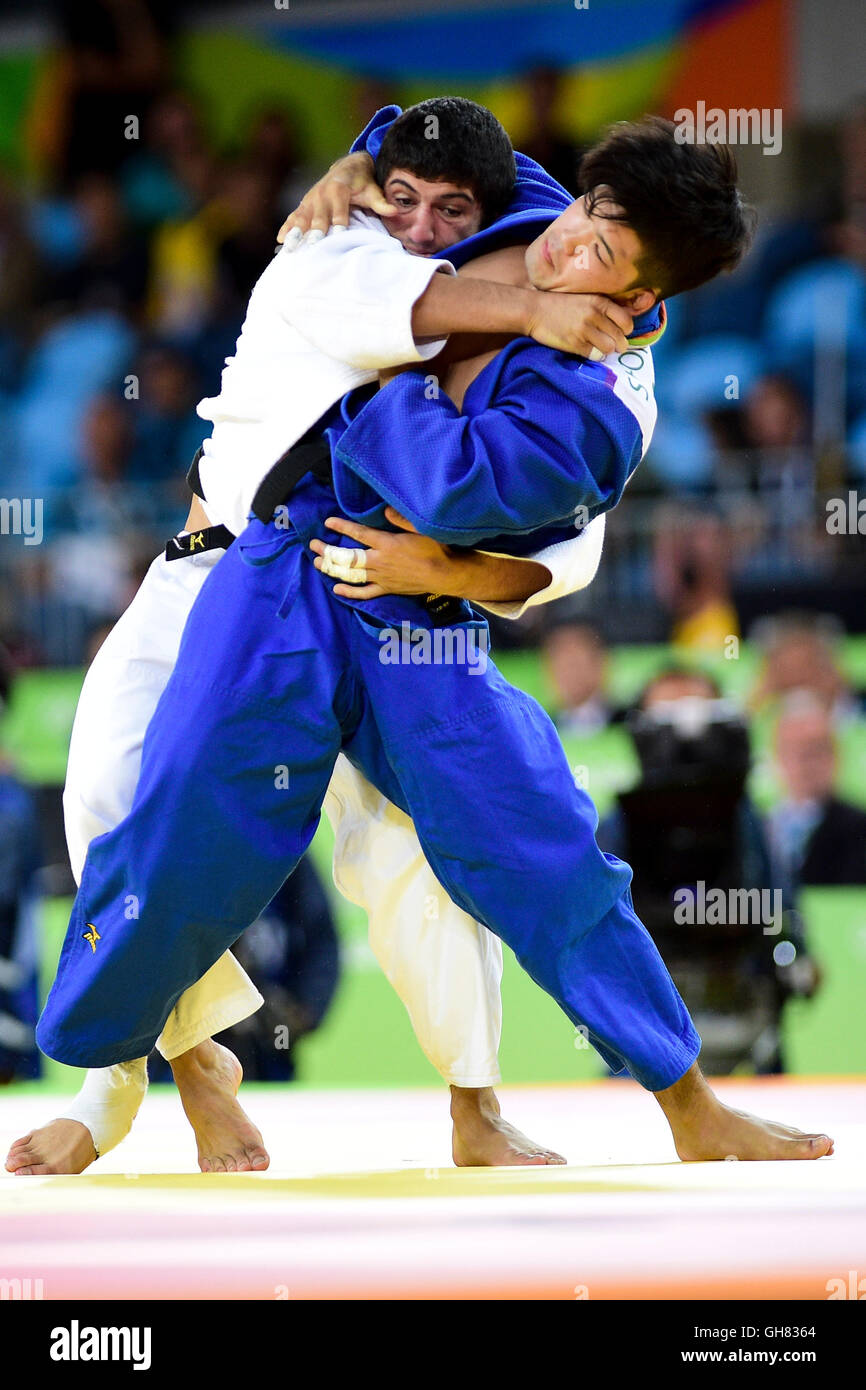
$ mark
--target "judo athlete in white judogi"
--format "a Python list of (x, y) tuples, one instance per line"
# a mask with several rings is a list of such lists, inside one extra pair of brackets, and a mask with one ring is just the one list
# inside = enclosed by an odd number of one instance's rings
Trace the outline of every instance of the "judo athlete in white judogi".
[[(451, 198), (461, 217), (448, 224), (450, 186), (419, 181), (435, 195), (433, 212), (390, 218), (391, 236), (377, 217), (356, 210), (349, 227), (293, 254), (288, 246), (276, 256), (253, 291), (236, 356), (227, 363), (219, 396), (200, 403), (199, 414), (214, 425), (198, 465), (206, 527), (243, 531), (254, 494), (271, 463), (348, 390), (374, 379), (378, 369), (429, 358), (443, 348), (442, 338), (418, 344), (411, 323), (435, 279), (455, 274), (450, 262), (405, 254), (401, 242), (439, 252), (478, 229), (482, 208)], [(442, 894), (406, 815), (381, 795), (341, 755), (324, 805), (336, 835), (334, 877), (342, 893), (368, 913), (371, 950), (403, 1000), (426, 1056), (451, 1087), (465, 1094), (467, 1127), (476, 1095), (499, 1081), (501, 944)], [(78, 882), (89, 842), (122, 821), (132, 802), (145, 730), (174, 664), (187, 615), (204, 581), (223, 553), (212, 530), (187, 531), (154, 561), (137, 596), (99, 651), (84, 683), (71, 740), (64, 805), (71, 865)], [(91, 1072), (62, 1120), (13, 1147), (8, 1166), (17, 1171), (78, 1171), (94, 1157), (114, 1147), (127, 1133), (147, 1088), (144, 1058)], [(490, 610), (508, 619), (586, 586), (598, 568), (604, 528), (603, 516), (566, 541), (558, 540), (523, 559), (487, 558), (471, 597), (483, 598), (498, 563), (510, 584), (519, 569), (521, 601), (485, 603)], [(174, 1061), (257, 1009), (262, 997), (228, 951), (175, 1005), (157, 1045), (166, 1059)], [(182, 1097), (197, 1131), (202, 1166), (248, 1166), (263, 1155), (256, 1132), (228, 1108), (221, 1120), (202, 1118), (195, 1094), (200, 1088), (178, 1076)], [(553, 1161), (557, 1158), (498, 1122), (480, 1141), (490, 1161)], [(463, 299), (439, 310), (441, 327), (509, 327), (485, 284), (475, 286), (488, 319), (473, 315), (464, 284)], [(520, 156), (516, 200), (537, 203), (540, 194), (537, 168)], [(223, 1126), (243, 1130), (242, 1154), (226, 1153), (225, 1137), (201, 1132)], [(479, 1144), (462, 1137), (457, 1115), (456, 1156), (484, 1162)], [(378, 116), (360, 139), (381, 139), (393, 113)], [(631, 317), (603, 325), (617, 342)], [(231, 1079), (232, 1063), (220, 1054), (215, 1063), (223, 1081)], [(655, 411), (650, 402), (644, 421), (648, 443)], [(445, 574), (446, 591), (464, 595), (452, 575)], [(572, 309), (576, 345), (582, 318)], [(590, 335), (582, 346), (600, 357)], [(612, 338), (596, 331), (595, 340), (609, 346)]]

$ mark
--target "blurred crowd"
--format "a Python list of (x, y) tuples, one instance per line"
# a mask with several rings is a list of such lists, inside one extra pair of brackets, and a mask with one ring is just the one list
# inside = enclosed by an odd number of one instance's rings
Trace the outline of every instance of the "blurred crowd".
[[(785, 1070), (781, 1015), (790, 997), (810, 998), (820, 986), (821, 969), (810, 953), (800, 908), (803, 889), (866, 885), (866, 810), (838, 794), (842, 746), (851, 729), (860, 734), (860, 758), (865, 750), (864, 693), (845, 677), (834, 627), (803, 614), (789, 614), (766, 623), (759, 637), (760, 667), (750, 689), (737, 701), (725, 695), (719, 681), (692, 656), (662, 664), (627, 706), (611, 698), (608, 646), (597, 623), (564, 619), (547, 633), (542, 648), (560, 732), (568, 750), (577, 736), (587, 757), (601, 731), (623, 725), (635, 750), (640, 771), (634, 784), (620, 791), (599, 829), (599, 845), (632, 864), (634, 907), (655, 940), (703, 1038), (702, 1064), (709, 1073), (725, 1074), (744, 1063), (762, 1074)], [(755, 749), (772, 784), (768, 804), (760, 810), (749, 790)], [(678, 916), (676, 907), (686, 892), (704, 904), (720, 892), (729, 911)], [(611, 759), (596, 743), (595, 759)]]
[(866, 693), (846, 676), (840, 652), (838, 627), (830, 620), (817, 620), (808, 614), (790, 613), (766, 622), (758, 632), (759, 666), (750, 688), (734, 702), (710, 670), (692, 655), (672, 649), (671, 663), (659, 669), (633, 701), (619, 704), (610, 694), (610, 650), (602, 628), (596, 621), (562, 619), (544, 637), (542, 654), (558, 727), (562, 737), (596, 735), (602, 730), (620, 724), (633, 731), (635, 717), (657, 706), (666, 708), (679, 700), (697, 702), (708, 715), (712, 704), (724, 700), (724, 714), (750, 731), (750, 746), (767, 736), (766, 759), (772, 771), (773, 803), (762, 822), (767, 853), (774, 866), (773, 879), (792, 897), (804, 885), (866, 884), (866, 811), (849, 805), (835, 794), (840, 768), (840, 739), (846, 731), (866, 729)]
[[(310, 163), (291, 99), (250, 111), (227, 148), (216, 144), (203, 106), (178, 82), (174, 8), (162, 0), (59, 0), (58, 48), (33, 96), (27, 129), (30, 181), (0, 175), (0, 496), (42, 499), (42, 544), (4, 546), (0, 567), (3, 604), (0, 638), (24, 664), (78, 664), (86, 657), (91, 632), (122, 612), (152, 555), (183, 515), (186, 467), (203, 434), (195, 402), (215, 392), (225, 357), (232, 352), (251, 287), (273, 254), (275, 230), (320, 170)], [(707, 641), (735, 631), (780, 584), (796, 599), (809, 586), (851, 627), (864, 605), (853, 537), (827, 533), (825, 499), (866, 478), (866, 372), (855, 346), (866, 310), (866, 108), (858, 105), (839, 132), (838, 175), (802, 188), (803, 212), (762, 222), (757, 244), (738, 273), (670, 304), (668, 331), (656, 350), (659, 421), (654, 442), (617, 515), (602, 579), (614, 599), (641, 594), (640, 631)], [(541, 63), (524, 77), (531, 119), (519, 142), (574, 192), (581, 147), (562, 130), (563, 74)], [(401, 95), (373, 80), (346, 85), (358, 129), (376, 107)], [(617, 637), (632, 637), (624, 614)]]
[(0, 494), (43, 499), (43, 544), (6, 553), (2, 640), (26, 663), (75, 664), (85, 659), (90, 631), (123, 611), (152, 555), (183, 519), (187, 494), (184, 474), (204, 432), (194, 408), (201, 396), (216, 390), (224, 360), (234, 348), (251, 288), (273, 254), (276, 229), (317, 171), (306, 170), (290, 105), (252, 109), (232, 148), (216, 148), (197, 100), (175, 83), (171, 7), (157, 0), (77, 0), (59, 5), (61, 45), (33, 102), (29, 133), (31, 163), (41, 177), (29, 188), (0, 173)]

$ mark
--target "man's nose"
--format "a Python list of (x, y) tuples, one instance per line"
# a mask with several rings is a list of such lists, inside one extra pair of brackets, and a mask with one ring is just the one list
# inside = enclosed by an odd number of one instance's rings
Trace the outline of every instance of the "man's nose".
[(414, 243), (418, 245), (429, 245), (435, 238), (435, 228), (433, 210), (423, 205), (419, 205), (409, 228), (409, 234)]
[(564, 234), (561, 239), (562, 249), (567, 257), (573, 257), (580, 249), (586, 245), (588, 241), (588, 235), (584, 232), (573, 232)]

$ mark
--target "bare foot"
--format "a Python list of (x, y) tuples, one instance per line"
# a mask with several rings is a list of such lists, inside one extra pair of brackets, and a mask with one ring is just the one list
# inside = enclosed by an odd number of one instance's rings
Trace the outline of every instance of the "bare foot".
[(237, 1100), (237, 1094), (243, 1075), (239, 1061), (228, 1048), (209, 1040), (172, 1061), (171, 1066), (185, 1112), (196, 1136), (199, 1166), (202, 1172), (233, 1172), (262, 1171), (268, 1168), (270, 1161), (260, 1133), (247, 1116)]
[(64, 1118), (54, 1120), (47, 1125), (15, 1141), (11, 1147), (5, 1163), (6, 1170), (18, 1176), (56, 1174), (80, 1174), (97, 1159), (97, 1155), (90, 1132), (84, 1124), (72, 1119)]
[(453, 1121), (452, 1155), (455, 1166), (537, 1166), (566, 1164), (566, 1160), (561, 1156), (536, 1144), (501, 1117), (499, 1103), (492, 1088), (473, 1089), (451, 1086), (451, 1113)]
[(655, 1094), (670, 1123), (678, 1156), (685, 1161), (699, 1161), (733, 1159), (755, 1161), (810, 1160), (833, 1154), (834, 1146), (831, 1137), (818, 1133), (809, 1134), (779, 1123), (767, 1121), (724, 1105), (710, 1089), (696, 1064), (674, 1086)]

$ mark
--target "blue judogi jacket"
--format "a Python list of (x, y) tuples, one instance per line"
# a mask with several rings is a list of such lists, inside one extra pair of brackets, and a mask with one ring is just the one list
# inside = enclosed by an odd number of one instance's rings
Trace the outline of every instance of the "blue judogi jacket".
[[(510, 342), (468, 387), (461, 412), (443, 395), (432, 398), (425, 377), (416, 372), (403, 373), (380, 391), (368, 386), (348, 395), (322, 422), (333, 455), (333, 491), (307, 477), (292, 494), (291, 522), (306, 540), (322, 533), (323, 510), (335, 496), (340, 514), (380, 529), (393, 530), (383, 513), (389, 503), (410, 519), (418, 530), (445, 544), (483, 547), (519, 557), (574, 535), (576, 514), (580, 525), (615, 506), (644, 449), (639, 420), (613, 390), (614, 376), (605, 365), (556, 351), (523, 336)], [(517, 180), (511, 204), (499, 220), (441, 254), (457, 267), (503, 244), (534, 240), (574, 199), (533, 160), (516, 152)], [(390, 107), (379, 111), (352, 147), (377, 156), (385, 133), (400, 108)], [(630, 339), (641, 348), (656, 340), (664, 329), (664, 307), (660, 304), (636, 319)], [(362, 611), (394, 620), (394, 597), (361, 603)], [(353, 541), (329, 533), (327, 540), (351, 546)], [(400, 600), (417, 611), (418, 600)]]

